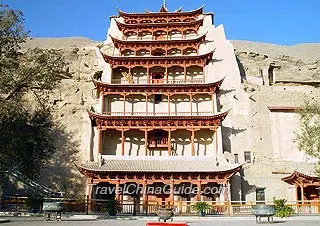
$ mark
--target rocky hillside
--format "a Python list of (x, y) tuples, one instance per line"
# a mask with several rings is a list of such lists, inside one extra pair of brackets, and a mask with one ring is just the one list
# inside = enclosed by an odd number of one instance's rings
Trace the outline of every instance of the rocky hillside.
[[(51, 165), (44, 169), (41, 183), (48, 184), (58, 190), (68, 190), (83, 194), (83, 178), (78, 172), (75, 166), (76, 161), (80, 159), (88, 159), (88, 143), (90, 127), (90, 121), (87, 114), (87, 110), (90, 106), (98, 101), (95, 97), (95, 92), (91, 77), (94, 72), (101, 69), (97, 60), (96, 53), (96, 46), (100, 43), (84, 38), (80, 38), (68, 38), (54, 39), (50, 38), (32, 39), (25, 44), (23, 48), (50, 48), (61, 49), (64, 53), (66, 60), (69, 64), (69, 68), (72, 78), (63, 80), (61, 86), (55, 90), (50, 101), (55, 110), (54, 116), (57, 127), (57, 132), (56, 141), (58, 149), (58, 153), (54, 158)], [(276, 67), (275, 71), (276, 81), (291, 81), (295, 82), (316, 81), (320, 81), (320, 44), (304, 44), (293, 46), (283, 46), (245, 41), (232, 41), (238, 58), (241, 71), (241, 77), (258, 85), (264, 83), (264, 77), (262, 71), (268, 70), (270, 63)]]
[(301, 44), (293, 46), (287, 46), (245, 41), (232, 41), (237, 55), (242, 76), (259, 82), (260, 81), (256, 79), (261, 77), (261, 70), (268, 70), (271, 63), (275, 68), (275, 82), (287, 82), (285, 83), (294, 82), (320, 82), (320, 44)]

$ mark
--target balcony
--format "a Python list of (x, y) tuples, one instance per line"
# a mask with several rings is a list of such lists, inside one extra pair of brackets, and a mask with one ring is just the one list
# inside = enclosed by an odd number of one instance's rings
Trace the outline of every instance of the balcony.
[(155, 138), (149, 139), (148, 142), (148, 147), (151, 148), (168, 148), (168, 137), (157, 137)]
[(195, 79), (185, 79), (187, 80), (181, 79), (167, 79), (169, 80), (163, 79), (133, 79), (129, 81), (130, 80), (124, 79), (112, 79), (111, 82), (113, 84), (131, 85), (146, 84), (204, 84), (205, 82), (206, 81), (202, 78), (199, 78)]
[(103, 112), (103, 115), (112, 116), (211, 116), (215, 114), (211, 111), (207, 111), (207, 112), (167, 112)]

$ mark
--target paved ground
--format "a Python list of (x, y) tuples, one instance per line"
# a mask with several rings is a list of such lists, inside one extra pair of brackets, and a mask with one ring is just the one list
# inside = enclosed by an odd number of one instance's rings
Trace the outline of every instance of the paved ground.
[[(101, 226), (143, 226), (149, 221), (143, 220), (134, 220), (126, 219), (116, 220), (110, 219), (106, 220), (86, 221), (66, 221), (56, 222), (52, 221), (48, 222), (44, 222), (41, 218), (25, 218), (22, 217), (18, 218), (9, 218), (11, 222), (1, 224), (4, 226), (16, 226), (20, 225), (27, 226), (53, 226), (57, 225), (64, 226), (90, 226), (88, 225)], [(224, 218), (219, 217), (215, 218), (186, 218), (186, 220), (190, 226), (213, 226), (247, 226), (256, 225), (254, 218), (250, 218), (246, 217), (242, 218)], [(275, 219), (275, 225), (288, 226), (320, 226), (320, 217), (298, 217), (296, 218), (291, 218), (287, 220)], [(183, 218), (179, 219), (176, 219), (176, 221), (183, 221)]]

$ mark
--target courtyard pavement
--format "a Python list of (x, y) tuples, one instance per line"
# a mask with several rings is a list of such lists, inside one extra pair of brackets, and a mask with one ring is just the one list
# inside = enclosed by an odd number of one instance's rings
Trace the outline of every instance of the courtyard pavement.
[[(50, 221), (44, 222), (42, 217), (9, 217), (11, 222), (1, 224), (1, 226), (18, 226), (22, 225), (29, 226), (53, 226), (57, 225), (66, 226), (87, 226), (91, 225), (98, 226), (145, 226), (147, 222), (157, 221), (153, 218), (150, 220), (145, 220), (145, 218), (137, 219), (111, 219), (91, 220), (83, 221), (85, 220), (59, 221)], [(191, 226), (232, 226), (246, 226), (257, 225), (254, 217), (206, 217), (202, 218), (198, 217), (178, 217), (180, 218), (175, 218), (174, 222), (187, 222)], [(320, 226), (320, 216), (318, 217), (296, 217), (284, 219), (275, 218), (275, 225), (288, 226)]]

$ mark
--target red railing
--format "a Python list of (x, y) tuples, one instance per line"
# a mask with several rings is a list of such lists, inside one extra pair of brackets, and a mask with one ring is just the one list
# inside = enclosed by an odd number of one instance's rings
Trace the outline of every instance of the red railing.
[(150, 138), (149, 141), (149, 147), (167, 147), (168, 145), (168, 137), (160, 137), (158, 138)]
[(145, 79), (133, 79), (133, 82), (129, 82), (128, 80), (124, 79), (112, 79), (111, 82), (113, 84), (130, 84), (134, 85), (139, 84), (203, 84), (205, 83), (204, 79), (196, 78), (194, 79), (186, 79), (188, 80), (180, 79), (167, 79), (169, 80), (163, 79), (149, 79), (151, 80)]
[(207, 111), (209, 112), (169, 112), (171, 113), (165, 112), (103, 112), (104, 115), (113, 116), (210, 116), (214, 114), (212, 111)]

